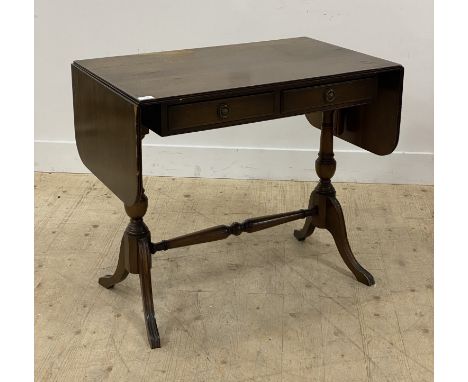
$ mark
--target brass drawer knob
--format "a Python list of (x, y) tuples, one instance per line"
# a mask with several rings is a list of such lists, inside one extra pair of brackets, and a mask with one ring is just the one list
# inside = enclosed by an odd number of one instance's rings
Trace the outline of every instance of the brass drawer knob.
[(227, 118), (230, 112), (230, 109), (228, 105), (224, 103), (218, 106), (218, 114), (219, 118), (223, 119)]
[(336, 98), (336, 94), (334, 90), (335, 89), (328, 89), (325, 93), (325, 100), (328, 102), (333, 102)]

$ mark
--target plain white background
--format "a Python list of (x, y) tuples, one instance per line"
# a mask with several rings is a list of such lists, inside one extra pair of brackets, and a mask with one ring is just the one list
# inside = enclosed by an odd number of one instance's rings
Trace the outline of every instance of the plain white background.
[[(35, 169), (41, 171), (86, 171), (79, 158), (74, 143), (73, 119), (70, 65), (73, 60), (79, 59), (218, 45), (301, 36), (307, 36), (400, 63), (405, 67), (404, 96), (400, 141), (395, 153), (383, 158), (364, 152), (345, 142), (336, 139), (338, 168), (334, 180), (339, 181), (404, 183), (433, 183), (433, 8), (431, 0), (396, 0), (391, 2), (370, 0), (349, 1), (345, 0), (319, 1), (315, 0), (197, 1), (107, 1), (85, 0), (78, 2), (58, 0), (37, 0), (35, 4)], [(144, 140), (144, 173), (154, 175), (315, 180), (314, 162), (318, 147), (319, 131), (311, 127), (303, 116), (211, 131), (164, 138), (152, 133)]]

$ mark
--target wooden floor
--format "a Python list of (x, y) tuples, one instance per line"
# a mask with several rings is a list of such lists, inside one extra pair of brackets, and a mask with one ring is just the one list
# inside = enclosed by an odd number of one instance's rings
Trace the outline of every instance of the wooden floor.
[[(127, 218), (120, 202), (93, 175), (53, 174), (37, 173), (35, 181), (35, 374), (38, 381), (354, 381), (431, 381), (433, 377), (433, 187), (423, 186), (336, 184), (337, 193), (344, 210), (350, 242), (357, 258), (376, 278), (376, 286), (367, 287), (357, 282), (342, 261), (329, 234), (319, 229), (303, 243), (295, 240), (291, 232), (303, 222), (298, 221), (253, 234), (245, 234), (220, 241), (158, 253), (153, 259), (153, 292), (162, 348), (153, 350), (148, 347), (143, 319), (138, 276), (132, 275), (110, 291), (98, 285), (98, 277), (113, 272)], [(232, 223), (250, 217), (304, 208), (314, 184), (307, 182), (151, 178), (144, 179), (150, 206), (145, 219), (156, 241), (215, 225)]]

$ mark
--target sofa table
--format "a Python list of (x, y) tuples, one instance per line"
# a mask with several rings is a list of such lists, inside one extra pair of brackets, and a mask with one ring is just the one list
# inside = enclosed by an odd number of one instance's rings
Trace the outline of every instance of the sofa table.
[[(130, 221), (123, 235), (117, 267), (114, 274), (99, 278), (99, 283), (108, 289), (126, 278), (129, 273), (139, 275), (148, 340), (151, 348), (161, 347), (154, 311), (150, 268), (152, 254), (174, 248), (224, 239), (231, 235), (254, 232), (299, 219), (305, 219), (302, 229), (294, 231), (295, 239), (302, 241), (312, 234), (315, 228), (325, 228), (331, 233), (342, 258), (357, 280), (367, 285), (374, 285), (374, 277), (358, 263), (349, 245), (342, 211), (331, 182), (336, 166), (333, 150), (333, 136), (338, 137), (378, 155), (389, 155), (398, 144), (403, 84), (403, 69), (401, 65), (309, 38), (302, 37), (270, 41), (93, 59), (77, 60), (71, 65), (76, 144), (83, 164), (123, 202)], [(148, 203), (142, 184), (142, 139), (150, 130), (163, 137), (292, 116), (304, 114), (311, 125), (321, 130), (320, 147), (315, 166), (319, 181), (311, 194), (308, 207), (295, 211), (248, 219), (243, 222), (217, 226), (163, 241), (152, 243), (150, 231), (143, 220)]]

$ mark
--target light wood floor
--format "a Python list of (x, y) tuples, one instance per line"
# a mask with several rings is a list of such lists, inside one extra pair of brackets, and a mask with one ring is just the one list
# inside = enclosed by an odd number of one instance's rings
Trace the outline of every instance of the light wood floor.
[[(298, 221), (256, 233), (159, 253), (153, 259), (153, 289), (157, 319), (162, 341), (162, 349), (149, 350), (143, 319), (138, 276), (132, 275), (110, 291), (98, 286), (97, 277), (113, 272), (127, 218), (120, 202), (92, 175), (37, 173), (35, 180), (35, 371), (37, 381), (396, 381), (431, 381), (433, 377), (433, 187), (423, 186), (336, 184), (337, 193), (344, 210), (350, 242), (357, 258), (376, 278), (376, 286), (367, 287), (357, 282), (342, 261), (329, 234), (319, 229), (303, 243), (296, 241), (291, 233), (303, 223)], [(307, 182), (180, 179), (151, 177), (144, 180), (150, 206), (145, 218), (155, 241), (219, 224), (228, 224), (250, 217), (304, 208), (315, 184)]]

